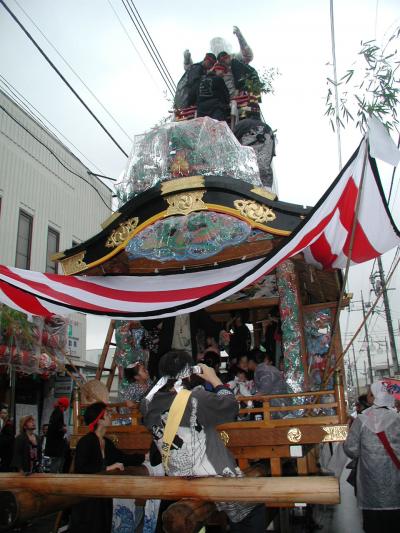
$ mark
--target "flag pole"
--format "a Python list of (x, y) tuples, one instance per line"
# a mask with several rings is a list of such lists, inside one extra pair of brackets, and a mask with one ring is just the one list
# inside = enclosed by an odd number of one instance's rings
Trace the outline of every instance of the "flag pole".
[(365, 149), (360, 182), (358, 190), (351, 232), (350, 238), (349, 249), (342, 286), (336, 310), (335, 319), (332, 329), (330, 345), (326, 360), (326, 364), (323, 379), (322, 388), (326, 385), (331, 374), (329, 370), (333, 350), (338, 332), (340, 314), (342, 307), (342, 303), (346, 288), (353, 249), (354, 246), (355, 234), (361, 202), (362, 193), (365, 175), (365, 171), (368, 154), (368, 138), (366, 133), (364, 139)]

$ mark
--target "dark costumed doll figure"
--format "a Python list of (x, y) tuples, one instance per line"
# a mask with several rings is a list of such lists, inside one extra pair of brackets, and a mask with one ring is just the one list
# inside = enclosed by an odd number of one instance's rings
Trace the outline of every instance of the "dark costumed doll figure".
[[(98, 402), (89, 406), (86, 410), (84, 416), (85, 423), (89, 426), (89, 432), (79, 440), (76, 448), (75, 465), (75, 473), (84, 474), (93, 474), (107, 471), (124, 470), (124, 466), (134, 466), (142, 464), (145, 455), (139, 454), (126, 454), (117, 449), (113, 443), (105, 436), (107, 428), (111, 423), (110, 416), (107, 411), (106, 404)], [(113, 503), (111, 498), (89, 498), (72, 507), (71, 533), (110, 533), (112, 526)]]

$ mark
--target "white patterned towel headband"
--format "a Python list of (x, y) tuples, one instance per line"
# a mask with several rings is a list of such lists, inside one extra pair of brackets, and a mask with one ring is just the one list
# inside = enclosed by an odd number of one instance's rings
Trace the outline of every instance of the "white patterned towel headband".
[(183, 388), (182, 379), (183, 379), (191, 376), (193, 372), (192, 367), (193, 366), (187, 365), (175, 376), (165, 376), (161, 377), (153, 387), (145, 398), (149, 403), (153, 399), (154, 395), (167, 384), (168, 380), (175, 379), (174, 388), (178, 394)]

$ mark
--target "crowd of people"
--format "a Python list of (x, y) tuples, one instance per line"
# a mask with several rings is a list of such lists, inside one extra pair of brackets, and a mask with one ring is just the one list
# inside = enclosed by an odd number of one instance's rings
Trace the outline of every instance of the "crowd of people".
[(0, 415), (0, 472), (8, 472), (17, 471), (27, 473), (47, 472), (54, 473), (60, 473), (68, 470), (69, 446), (67, 435), (67, 426), (64, 417), (64, 413), (69, 407), (69, 398), (61, 397), (56, 400), (49, 422), (42, 425), (40, 434), (37, 433), (37, 427), (36, 418), (31, 414), (19, 417), (17, 437), (13, 419), (9, 416), (7, 404), (1, 404)]
[[(273, 321), (273, 331), (267, 331), (271, 321), (266, 322), (262, 347), (251, 349), (250, 336), (243, 316), (234, 316), (227, 324), (218, 326), (208, 315), (201, 314), (170, 319), (156, 325), (166, 351), (157, 356), (157, 372), (150, 373), (145, 362), (140, 360), (127, 366), (124, 371), (128, 386), (123, 390), (126, 409), (140, 402), (142, 421), (154, 439), (147, 455), (122, 453), (105, 435), (111, 423), (109, 407), (101, 401), (88, 406), (83, 416), (89, 432), (79, 440), (75, 453), (74, 472), (86, 474), (119, 471), (130, 465), (144, 465), (147, 469), (160, 468), (167, 476), (218, 476), (241, 477), (243, 473), (221, 439), (216, 426), (249, 417), (238, 418), (240, 406), (257, 407), (255, 395), (283, 394), (287, 391), (279, 356), (279, 334), (277, 322)], [(356, 412), (350, 421), (348, 437), (342, 448), (351, 460), (349, 482), (355, 486), (358, 503), (363, 512), (364, 530), (368, 533), (377, 532), (379, 527), (394, 528), (400, 517), (400, 418), (392, 396), (381, 381), (371, 385), (368, 395), (360, 396), (356, 405)], [(69, 407), (68, 398), (58, 398), (48, 424), (43, 425), (41, 435), (37, 435), (35, 418), (30, 414), (19, 419), (19, 434), (15, 439), (13, 425), (8, 415), (7, 404), (0, 405), (0, 467), (2, 471), (17, 471), (28, 473), (45, 471), (55, 473), (65, 471), (67, 448), (65, 414)], [(70, 530), (74, 533), (90, 530), (94, 533), (111, 533), (113, 529), (113, 500), (90, 498), (74, 506), (71, 513)], [(265, 532), (265, 506), (250, 502), (216, 502), (217, 509), (225, 511), (230, 523), (230, 532)], [(228, 354), (227, 365), (221, 368), (220, 338), (224, 338)], [(202, 338), (194, 327), (206, 327)]]

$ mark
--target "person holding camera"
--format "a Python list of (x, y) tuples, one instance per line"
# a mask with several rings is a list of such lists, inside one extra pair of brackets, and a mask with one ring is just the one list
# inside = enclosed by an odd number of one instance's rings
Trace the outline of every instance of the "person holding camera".
[[(202, 364), (192, 367), (193, 359), (187, 352), (174, 350), (167, 353), (161, 358), (159, 366), (160, 379), (141, 404), (144, 425), (152, 432), (154, 443), (158, 451), (159, 462), (162, 461), (166, 475), (173, 476), (212, 476), (239, 477), (243, 476), (234, 458), (225, 446), (216, 428), (219, 424), (235, 421), (239, 407), (234, 395), (219, 379), (214, 369)], [(226, 512), (231, 524), (230, 531), (234, 533), (247, 532), (257, 533), (265, 531), (265, 507), (254, 503), (232, 502), (216, 502), (217, 509)], [(203, 386), (196, 386), (205, 381), (213, 387), (213, 392), (206, 391)], [(152, 464), (156, 464), (156, 459), (153, 453)]]

